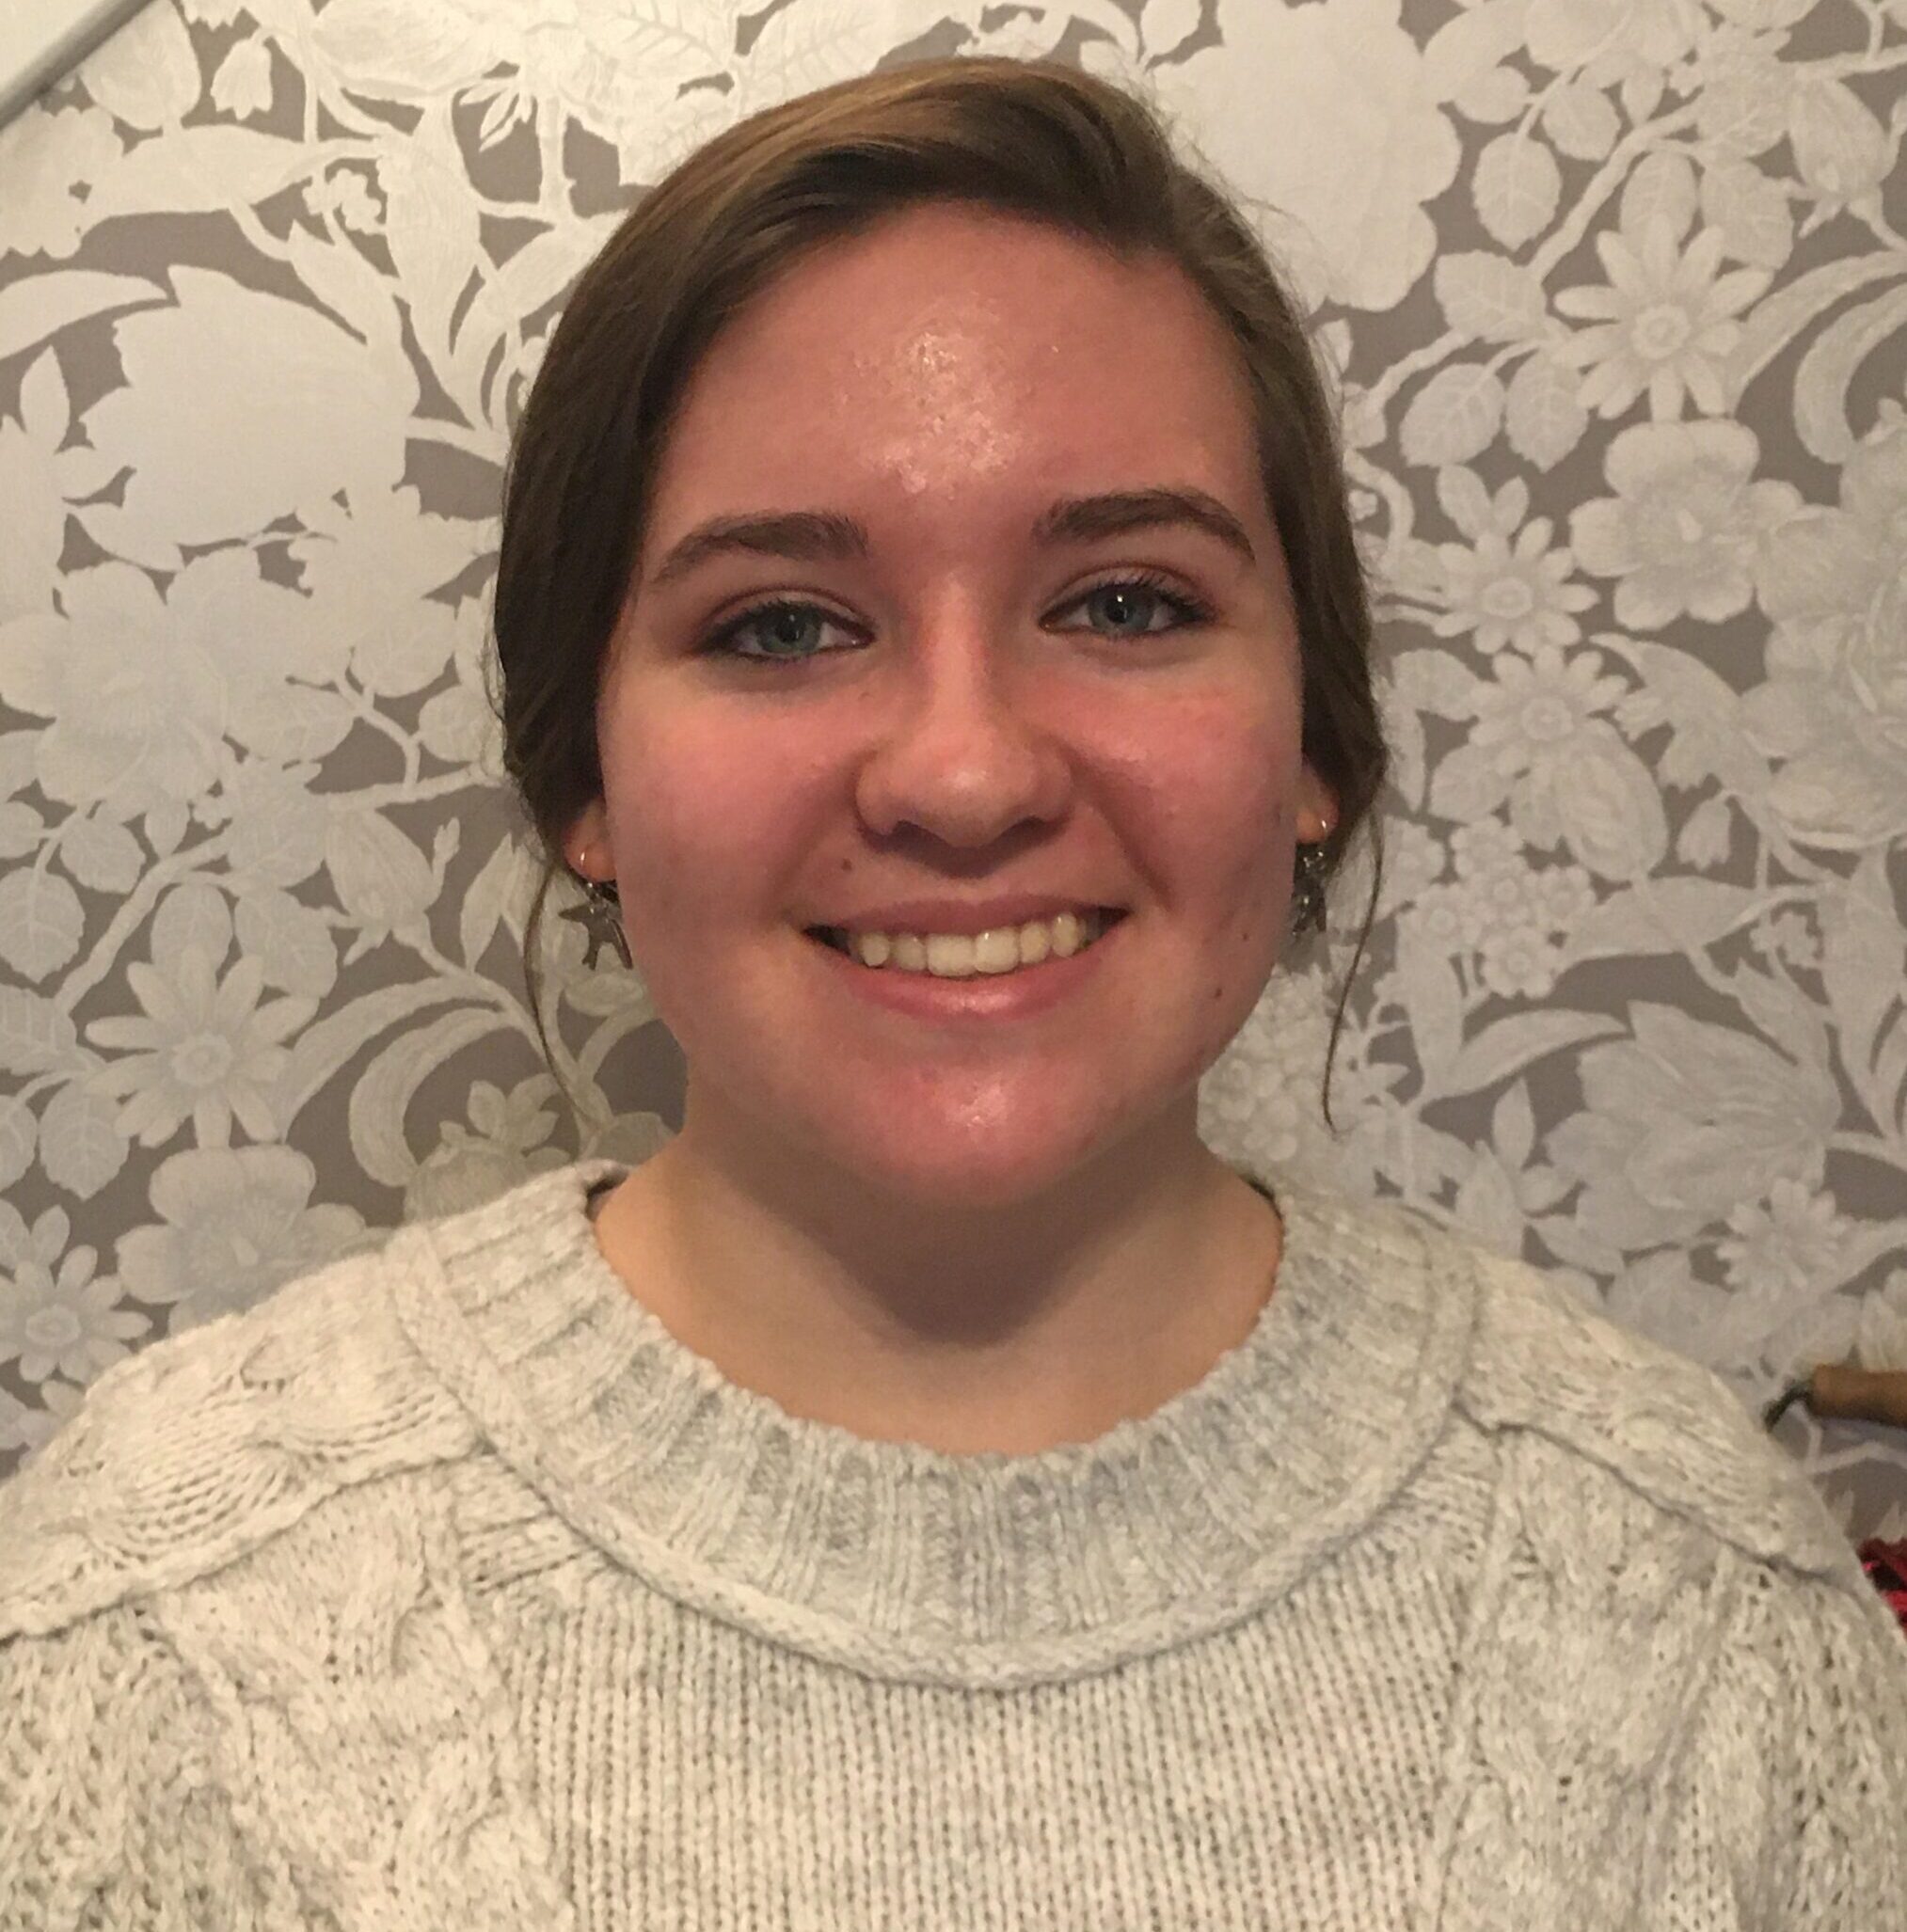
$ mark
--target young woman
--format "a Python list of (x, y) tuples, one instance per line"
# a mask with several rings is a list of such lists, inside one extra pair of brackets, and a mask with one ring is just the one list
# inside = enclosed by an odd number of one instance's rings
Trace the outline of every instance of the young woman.
[(855, 1927), (1880, 1928), (1907, 1898), (1907, 1650), (1818, 1497), (1714, 1376), (1597, 1319), (1557, 1286), (1409, 1215), (1227, 1167), (1198, 1139), (1196, 1085), (1248, 1014), (1382, 784), (1366, 609), (1326, 404), (1298, 322), (1249, 230), (1132, 98), (1062, 67), (929, 62), (829, 88), (733, 127), (648, 195), (583, 278), (548, 349), (513, 451), (495, 610), (511, 771), (552, 859), (589, 886), (687, 1059), (683, 1130), (632, 1170), (587, 1161), (293, 1285), (247, 1314), (153, 1347), (96, 1383), (81, 1414), (0, 1500), (0, 1927)]

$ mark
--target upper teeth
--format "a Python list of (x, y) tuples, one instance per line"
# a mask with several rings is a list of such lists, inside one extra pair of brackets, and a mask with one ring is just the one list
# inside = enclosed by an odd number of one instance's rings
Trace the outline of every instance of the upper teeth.
[(1104, 912), (1093, 909), (1081, 916), (1070, 912), (971, 935), (853, 933), (834, 929), (829, 934), (863, 964), (877, 967), (891, 963), (900, 969), (956, 977), (1009, 972), (1023, 964), (1036, 964), (1052, 955), (1066, 958), (1101, 936), (1108, 918)]

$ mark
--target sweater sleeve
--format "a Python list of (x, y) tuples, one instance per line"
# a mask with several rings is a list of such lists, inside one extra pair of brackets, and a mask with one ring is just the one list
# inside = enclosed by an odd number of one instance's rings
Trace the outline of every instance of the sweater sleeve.
[(206, 1713), (195, 1705), (183, 1668), (137, 1607), (120, 1604), (43, 1635), (19, 1635), (0, 1642), (0, 1932), (261, 1932), (289, 1924), (285, 1914), (267, 1909), (264, 1877), (249, 1868), (229, 1802), (212, 1776), (206, 1747)]
[(1907, 1637), (1864, 1577), (1861, 1596), (1851, 1582), (1758, 1567), (1750, 1591), (1738, 1640), (1767, 1671), (1754, 1680), (1769, 1694), (1760, 1714), (1771, 1788), (1773, 1857), (1765, 1924), (1787, 1932), (1835, 1932), (1907, 1925)]

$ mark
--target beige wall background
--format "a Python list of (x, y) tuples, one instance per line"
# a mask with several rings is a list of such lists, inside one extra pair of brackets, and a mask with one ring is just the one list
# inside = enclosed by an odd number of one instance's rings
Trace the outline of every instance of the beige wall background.
[[(1907, 1368), (1907, 222), (1904, 0), (1092, 0), (1046, 8), (729, 0), (155, 0), (0, 135), (0, 1474), (48, 1439), (99, 1371), (133, 1349), (248, 1306), (292, 1275), (407, 1218), (453, 1210), (580, 1151), (641, 1154), (680, 1124), (681, 1060), (633, 975), (581, 966), (581, 934), (555, 923), (549, 1011), (574, 1115), (539, 1061), (517, 965), (532, 862), (504, 800), (481, 671), (504, 438), (567, 286), (624, 210), (689, 149), (755, 108), (882, 64), (954, 52), (1057, 56), (1149, 94), (1288, 261), (1342, 388), (1359, 521), (1381, 591), (1381, 669), (1398, 756), (1383, 914), (1341, 1041), (1330, 1132), (1316, 1104), (1332, 992), (1368, 873), (1336, 895), (1337, 947), (1291, 961), (1201, 1089), (1207, 1140), (1360, 1196), (1391, 1196), (1563, 1275), (1591, 1305), (1709, 1366), (1757, 1407), (1818, 1361)], [(1907, 1434), (1819, 1423), (1796, 1406), (1778, 1429), (1851, 1534), (1907, 1535)]]

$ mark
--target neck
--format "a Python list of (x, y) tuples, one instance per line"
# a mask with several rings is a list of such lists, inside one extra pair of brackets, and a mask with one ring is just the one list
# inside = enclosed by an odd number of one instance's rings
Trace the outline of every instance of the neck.
[(917, 1442), (948, 1453), (1025, 1453), (1096, 1438), (1122, 1419), (1146, 1416), (1195, 1383), (1252, 1330), (1270, 1292), (1282, 1233), (1275, 1209), (1192, 1136), (1187, 1159), (1161, 1162), (1150, 1151), (1140, 1173), (1076, 1176), (1061, 1198), (1022, 1203), (994, 1215), (908, 1216), (904, 1237), (801, 1189), (789, 1195), (751, 1185), (731, 1164), (705, 1159), (686, 1130), (615, 1188), (596, 1221), (598, 1245), (627, 1287), (683, 1344), (739, 1385), (769, 1397), (791, 1413), (877, 1440)]

